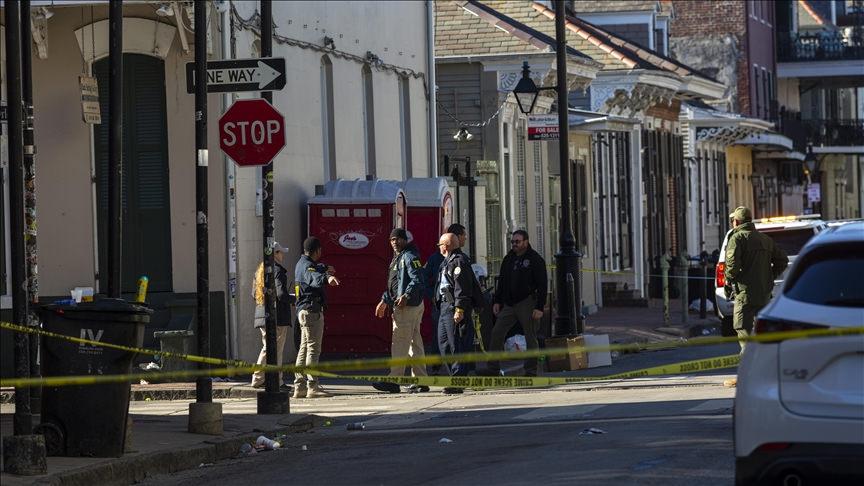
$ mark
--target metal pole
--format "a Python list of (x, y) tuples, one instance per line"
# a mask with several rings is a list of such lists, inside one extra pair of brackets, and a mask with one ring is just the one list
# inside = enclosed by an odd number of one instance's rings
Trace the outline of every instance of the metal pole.
[(707, 297), (708, 265), (708, 256), (707, 252), (703, 250), (703, 251), (700, 255), (700, 264), (702, 268), (701, 294), (700, 299), (700, 307), (699, 316), (701, 320), (706, 318)]
[(469, 228), (469, 242), (471, 253), (471, 258), (472, 262), (476, 262), (477, 260), (478, 251), (476, 247), (476, 204), (475, 195), (476, 181), (471, 170), (471, 161), (470, 157), (466, 157), (466, 180), (468, 192)]
[(574, 280), (574, 292), (571, 303), (571, 295), (567, 290), (567, 274), (579, 275), (579, 255), (576, 248), (576, 243), (571, 224), (571, 217), (578, 222), (578, 217), (573, 211), (571, 188), (572, 175), (569, 160), (569, 148), (568, 101), (565, 22), (565, 1), (557, 0), (555, 6), (557, 74), (557, 92), (558, 96), (557, 107), (559, 118), (559, 150), (561, 177), (561, 212), (559, 238), (559, 252), (555, 255), (556, 263), (556, 279), (558, 299), (556, 311), (555, 335), (569, 335), (575, 331), (574, 318), (571, 309), (577, 308), (581, 301), (580, 289)]
[[(209, 287), (208, 209), (208, 151), (207, 128), (207, 36), (206, 3), (202, 0), (196, 0), (194, 5), (195, 67), (195, 124), (196, 164), (196, 239), (197, 297), (196, 301), (197, 313), (197, 332), (198, 354), (204, 356), (210, 356)], [(212, 403), (212, 378), (199, 376), (196, 380), (196, 403)], [(199, 369), (209, 369), (209, 365), (200, 362)]]
[(123, 149), (122, 145), (123, 129), (123, 61), (122, 57), (123, 43), (122, 31), (123, 17), (122, 0), (111, 0), (109, 6), (109, 113), (110, 123), (109, 127), (108, 196), (108, 239), (107, 258), (108, 262), (107, 275), (107, 296), (120, 299), (122, 290), (122, 213)]
[(662, 279), (663, 308), (664, 320), (664, 324), (668, 325), (670, 322), (669, 295), (669, 272), (670, 266), (668, 253), (665, 253), (660, 256), (660, 264)]
[[(226, 255), (227, 279), (228, 283), (226, 331), (230, 359), (239, 359), (239, 346), (237, 328), (237, 302), (236, 298), (237, 282), (237, 247), (236, 174), (236, 166), (225, 155), (224, 159), (225, 195), (225, 223)], [(222, 24), (222, 59), (233, 59), (235, 55), (233, 32), (233, 17), (229, 8), (224, 11), (221, 16)], [(233, 93), (223, 93), (222, 97), (223, 105), (222, 110), (223, 114), (231, 105), (235, 97)]]
[(686, 325), (688, 321), (689, 287), (689, 271), (688, 258), (686, 254), (679, 255), (678, 262), (681, 267), (681, 275), (680, 279), (681, 285), (680, 290), (681, 310), (682, 312), (681, 323)]
[[(36, 241), (37, 233), (36, 210), (35, 147), (33, 105), (32, 72), (32, 59), (31, 44), (28, 40), (21, 43), (21, 64), (23, 107), (24, 111), (23, 138), (24, 191), (25, 255), (27, 282), (27, 290), (29, 301), (27, 312), (27, 325), (38, 327), (40, 322), (36, 311), (38, 304), (37, 249)], [(30, 377), (40, 376), (39, 361), (39, 338), (29, 338)], [(21, 32), (27, 37), (31, 29), (30, 0), (21, 0)], [(41, 387), (33, 387), (31, 391), (31, 409), (40, 409)]]
[[(276, 366), (278, 353), (277, 347), (275, 269), (273, 246), (274, 240), (274, 165), (272, 160), (261, 168), (263, 197), (263, 241), (265, 325), (266, 364)], [(265, 391), (258, 394), (258, 405), (257, 410), (259, 414), (289, 414), (289, 401), (288, 394), (279, 390), (279, 372), (265, 372)], [(268, 0), (261, 0), (261, 57), (268, 57), (272, 56), (272, 2)], [(267, 102), (272, 103), (272, 92), (266, 91), (261, 94)]]
[[(10, 170), (10, 240), (12, 299), (12, 322), (17, 325), (25, 325), (27, 316), (26, 270), (24, 256), (23, 151), (22, 136), (21, 32), (20, 7), (19, 2), (8, 1), (4, 3), (5, 17), (5, 40), (7, 51), (8, 138), (8, 146)], [(15, 387), (16, 405), (13, 420), (13, 435), (32, 435), (32, 418), (30, 404), (30, 390), (26, 387)], [(15, 377), (26, 378), (30, 375), (29, 343), (28, 334), (14, 333)]]

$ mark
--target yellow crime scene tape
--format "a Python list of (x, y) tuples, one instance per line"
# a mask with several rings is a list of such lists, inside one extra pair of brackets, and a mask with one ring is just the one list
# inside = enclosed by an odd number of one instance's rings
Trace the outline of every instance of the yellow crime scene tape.
[[(675, 341), (651, 343), (614, 344), (602, 346), (578, 346), (509, 352), (476, 352), (443, 356), (435, 355), (420, 357), (390, 358), (391, 357), (334, 361), (319, 363), (313, 367), (258, 365), (240, 360), (230, 360), (125, 346), (55, 333), (32, 327), (0, 322), (0, 328), (13, 331), (45, 336), (76, 343), (109, 348), (128, 352), (182, 359), (203, 364), (225, 366), (219, 369), (205, 369), (168, 372), (149, 372), (119, 375), (88, 375), (6, 379), (0, 380), (0, 386), (12, 387), (86, 385), (123, 382), (129, 381), (184, 378), (206, 376), (231, 376), (250, 373), (256, 371), (293, 372), (324, 376), (335, 376), (366, 381), (393, 381), (389, 377), (357, 375), (335, 375), (327, 371), (350, 371), (389, 368), (393, 366), (429, 365), (486, 361), (522, 360), (529, 358), (566, 356), (573, 352), (587, 353), (609, 351), (657, 350), (730, 343), (739, 341), (756, 342), (766, 342), (813, 337), (864, 334), (864, 327), (803, 330), (761, 334), (742, 339), (735, 337), (703, 337), (688, 341)], [(712, 359), (673, 364), (649, 369), (667, 369), (673, 371), (655, 372), (653, 375), (711, 370), (717, 368), (695, 368)], [(406, 384), (421, 384), (429, 386), (465, 386), (461, 385), (439, 385), (434, 383), (461, 383), (474, 377), (425, 377), (424, 380), (439, 380), (432, 384), (412, 382)], [(579, 378), (583, 381), (601, 379), (618, 379), (609, 377), (593, 378)], [(566, 379), (558, 377), (546, 377), (537, 379)], [(509, 385), (514, 386), (550, 386), (546, 385)], [(641, 373), (643, 369), (625, 374)], [(495, 377), (475, 377), (482, 378), (500, 379)]]

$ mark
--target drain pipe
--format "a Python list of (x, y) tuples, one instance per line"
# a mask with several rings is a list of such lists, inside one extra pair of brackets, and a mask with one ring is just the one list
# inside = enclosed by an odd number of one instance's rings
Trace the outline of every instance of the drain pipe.
[(429, 110), (428, 109), (429, 117), (428, 123), (429, 129), (429, 173), (430, 177), (438, 177), (437, 149), (437, 100), (435, 54), (435, 13), (433, 0), (426, 0), (427, 18), (427, 95)]
[[(237, 226), (236, 203), (236, 167), (230, 159), (223, 154), (225, 170), (225, 235), (227, 263), (226, 310), (226, 337), (229, 347), (229, 355), (231, 359), (239, 359), (239, 349), (237, 319), (237, 308), (236, 295), (238, 286), (237, 271)], [(221, 4), (221, 47), (223, 59), (233, 59), (235, 55), (232, 39), (233, 33), (233, 22), (231, 14), (231, 4), (230, 0)], [(225, 92), (222, 96), (222, 112), (226, 112), (234, 100), (234, 94)]]

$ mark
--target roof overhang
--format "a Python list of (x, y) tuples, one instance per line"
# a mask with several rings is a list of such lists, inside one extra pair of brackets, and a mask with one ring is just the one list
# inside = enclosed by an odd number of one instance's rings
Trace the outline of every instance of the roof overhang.
[(864, 60), (813, 61), (793, 62), (777, 62), (777, 78), (810, 78), (825, 77), (848, 76), (860, 77), (864, 70)]
[(864, 146), (814, 146), (812, 149), (814, 154), (845, 154), (849, 155), (854, 154), (864, 154)]
[(748, 146), (755, 151), (768, 152), (785, 151), (790, 152), (794, 150), (792, 140), (785, 136), (775, 132), (766, 132), (762, 133), (753, 134), (734, 143), (736, 145)]
[(722, 99), (725, 93), (726, 87), (721, 83), (698, 76), (694, 75), (682, 76), (682, 84), (680, 91), (687, 95), (705, 99)]
[(630, 131), (641, 123), (638, 119), (623, 117), (601, 113), (583, 110), (570, 109), (568, 119), (569, 130), (579, 132), (623, 132)]
[(591, 109), (596, 112), (615, 113), (627, 117), (635, 115), (656, 104), (668, 104), (675, 98), (682, 85), (680, 77), (670, 73), (640, 69), (624, 71), (617, 70), (611, 71), (601, 71), (591, 85)]
[(754, 158), (760, 160), (768, 159), (771, 160), (792, 160), (800, 162), (803, 162), (805, 158), (805, 154), (798, 151), (782, 151), (760, 152), (754, 152)]

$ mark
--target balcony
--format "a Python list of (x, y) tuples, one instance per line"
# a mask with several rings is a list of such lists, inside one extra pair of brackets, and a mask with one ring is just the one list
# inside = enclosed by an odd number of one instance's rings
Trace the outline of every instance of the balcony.
[(796, 150), (804, 152), (808, 143), (818, 146), (841, 147), (864, 146), (864, 120), (854, 119), (832, 119), (828, 120), (818, 119), (804, 120), (800, 119), (800, 113), (788, 111), (781, 111), (777, 119), (777, 127), (780, 132), (791, 139)]
[(864, 60), (864, 36), (858, 30), (857, 34), (853, 32), (850, 36), (846, 36), (840, 31), (824, 31), (812, 33), (784, 32), (777, 32), (777, 56), (779, 62), (833, 61), (854, 60)]

